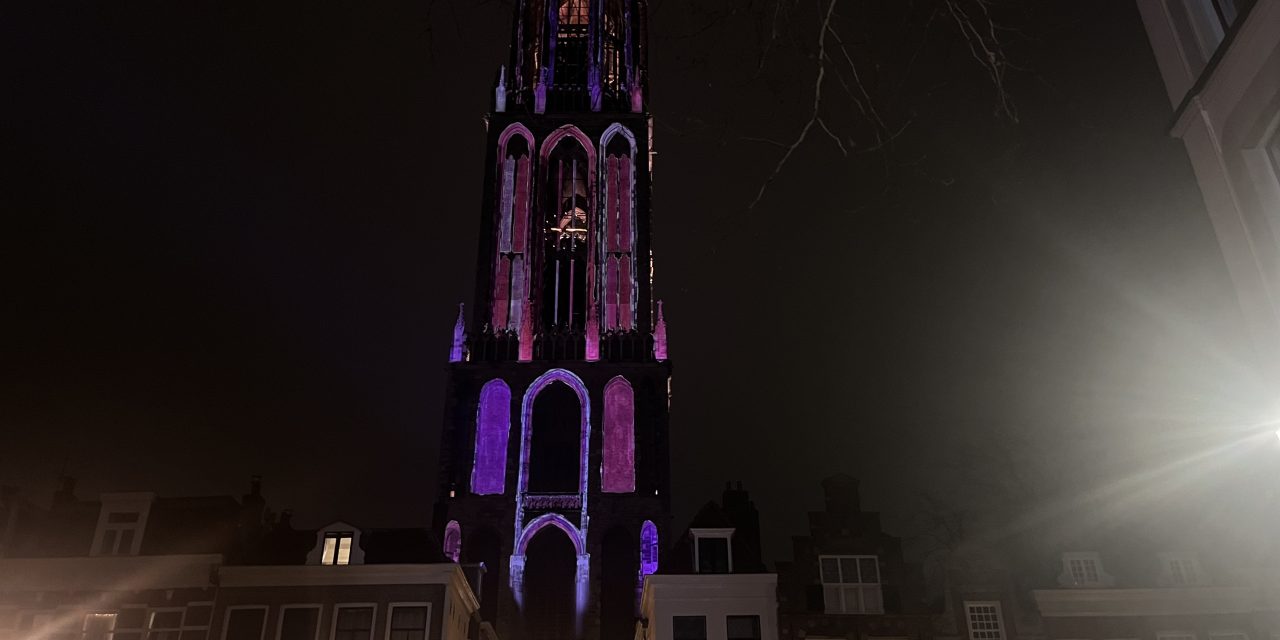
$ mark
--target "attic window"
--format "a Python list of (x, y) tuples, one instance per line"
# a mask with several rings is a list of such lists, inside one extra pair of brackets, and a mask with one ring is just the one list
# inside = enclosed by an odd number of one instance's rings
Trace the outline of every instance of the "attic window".
[(1072, 552), (1063, 554), (1063, 563), (1064, 575), (1069, 586), (1084, 587), (1096, 587), (1104, 585), (1102, 565), (1099, 555), (1093, 552)]
[(1192, 586), (1204, 584), (1204, 575), (1200, 568), (1197, 557), (1192, 553), (1161, 553), (1160, 557), (1163, 572), (1164, 582), (1171, 586)]
[(108, 512), (101, 539), (96, 555), (135, 555), (135, 539), (138, 535), (140, 515), (136, 512)]
[(694, 562), (697, 573), (733, 573), (731, 545), (734, 529), (730, 528), (723, 529), (691, 529), (690, 532), (694, 539)]
[(324, 545), (321, 564), (341, 566), (350, 564), (351, 550), (354, 538), (353, 532), (331, 532), (325, 534)]

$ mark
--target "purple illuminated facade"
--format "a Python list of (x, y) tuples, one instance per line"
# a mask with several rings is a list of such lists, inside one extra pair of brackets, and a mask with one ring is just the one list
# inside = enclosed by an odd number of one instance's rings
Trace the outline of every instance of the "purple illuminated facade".
[(473, 314), (458, 324), (451, 356), (436, 519), (447, 553), (465, 563), (483, 562), (488, 569), (481, 595), (484, 619), (494, 620), (503, 640), (632, 638), (637, 579), (659, 570), (658, 545), (669, 525), (668, 395), (671, 375), (665, 325), (653, 291), (650, 201), (652, 126), (647, 107), (647, 3), (643, 0), (517, 0), (511, 61), (500, 71), (489, 126)]
[(504, 492), (506, 473), (506, 458), (510, 429), (510, 416), (511, 394), (509, 387), (500, 379), (495, 379), (486, 384), (481, 390), (476, 422), (474, 462), (471, 479), (471, 492), (478, 495), (500, 494)]

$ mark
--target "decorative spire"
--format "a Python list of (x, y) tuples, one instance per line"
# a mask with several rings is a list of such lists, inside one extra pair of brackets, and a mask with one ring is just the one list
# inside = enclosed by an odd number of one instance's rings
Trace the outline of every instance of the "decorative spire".
[(668, 358), (667, 347), (668, 349), (666, 325), (663, 313), (663, 300), (657, 300), (657, 318), (654, 331), (654, 343), (653, 350), (655, 359), (659, 361), (664, 361)]
[(453, 336), (450, 354), (450, 362), (460, 362), (463, 360), (465, 347), (465, 327), (464, 304), (460, 302), (458, 306), (459, 310), (453, 331)]
[(497, 87), (495, 89), (495, 112), (502, 113), (506, 111), (507, 92), (505, 82), (505, 65), (500, 66), (500, 75)]
[(533, 360), (533, 335), (531, 313), (522, 313), (519, 329), (518, 343), (519, 353), (518, 358), (520, 362), (529, 362)]

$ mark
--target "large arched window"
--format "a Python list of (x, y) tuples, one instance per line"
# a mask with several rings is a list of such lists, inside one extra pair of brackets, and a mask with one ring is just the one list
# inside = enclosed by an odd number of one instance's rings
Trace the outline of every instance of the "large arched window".
[(591, 182), (594, 176), (591, 165), (594, 157), (575, 134), (552, 136), (557, 140), (546, 156), (544, 174), (546, 183), (543, 220), (543, 248), (541, 310), (544, 329), (581, 329), (585, 326), (590, 285), (590, 246), (592, 199)]
[(606, 385), (604, 396), (603, 459), (602, 468), (602, 491), (610, 493), (629, 493), (635, 491), (634, 450), (634, 396), (632, 388), (625, 378), (617, 376)]
[(499, 139), (499, 188), (495, 229), (496, 241), (493, 294), (492, 326), (495, 331), (519, 329), (525, 309), (528, 285), (527, 253), (533, 147), (532, 134), (522, 125), (512, 124)]
[(472, 493), (486, 495), (503, 493), (505, 488), (506, 459), (510, 427), (511, 392), (507, 384), (498, 378), (487, 383), (481, 390), (477, 414), (475, 448), (472, 476)]
[(635, 143), (632, 133), (618, 123), (608, 128), (601, 141), (601, 156), (605, 158), (602, 193), (605, 203), (603, 209), (604, 245), (603, 249), (604, 271), (604, 319), (601, 325), (604, 330), (632, 330), (635, 325), (634, 241), (635, 237), (634, 194), (634, 175)]
[(554, 381), (541, 390), (534, 399), (532, 411), (532, 429), (528, 484), (528, 492), (565, 494), (578, 493), (580, 488), (580, 461), (582, 408), (577, 393), (564, 382)]
[(443, 543), (443, 554), (453, 562), (459, 562), (461, 554), (461, 535), (460, 526), (457, 521), (450, 521), (446, 526)]

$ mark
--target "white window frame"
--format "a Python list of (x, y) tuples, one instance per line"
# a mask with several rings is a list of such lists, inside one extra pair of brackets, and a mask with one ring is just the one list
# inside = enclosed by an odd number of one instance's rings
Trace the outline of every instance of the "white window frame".
[[(1008, 636), (1002, 610), (1001, 601), (964, 601), (964, 614), (969, 640), (1006, 640)], [(979, 607), (993, 607), (996, 618), (998, 638), (978, 638), (974, 635), (979, 631), (974, 628), (973, 609)], [(990, 630), (982, 630), (982, 633), (990, 633)]]
[[(116, 625), (114, 631), (115, 634), (124, 633), (137, 633), (139, 638), (144, 637), (149, 623), (148, 615), (149, 611), (147, 606), (140, 604), (121, 605), (116, 612), (117, 616)], [(127, 611), (141, 610), (141, 619), (140, 626), (120, 628), (119, 618)]]
[(432, 603), (428, 602), (392, 602), (387, 605), (386, 623), (385, 627), (384, 640), (390, 640), (395, 609), (403, 607), (406, 608), (426, 608), (425, 631), (424, 640), (431, 640), (432, 615), (433, 613)]
[(734, 570), (733, 565), (732, 537), (736, 529), (733, 528), (690, 528), (690, 532), (694, 539), (694, 569), (695, 573), (701, 573), (699, 542), (702, 539), (725, 539), (727, 542), (726, 548), (728, 557), (728, 573), (732, 574)]
[[(1163, 581), (1170, 587), (1179, 587), (1202, 586), (1207, 582), (1205, 574), (1199, 562), (1197, 554), (1186, 552), (1162, 552), (1158, 554), (1161, 565)], [(1182, 566), (1179, 572), (1183, 575), (1181, 580), (1177, 580), (1172, 566), (1176, 563)]]
[[(728, 638), (728, 626), (729, 618), (733, 617), (742, 618), (756, 618), (758, 625), (758, 629), (760, 633), (759, 640), (762, 640), (766, 637), (765, 632), (765, 626), (764, 617), (759, 613), (750, 613), (726, 613), (724, 617), (724, 622), (726, 634), (726, 638)], [(906, 640), (905, 638), (900, 640)]]
[(291, 604), (281, 605), (278, 610), (276, 630), (273, 636), (276, 640), (281, 640), (282, 636), (285, 611), (293, 609), (312, 609), (316, 610), (316, 626), (315, 633), (312, 640), (319, 640), (321, 631), (323, 626), (323, 604), (319, 603), (303, 603), (301, 604)]
[(79, 632), (79, 638), (86, 638), (89, 632), (90, 620), (99, 617), (111, 619), (104, 637), (110, 639), (114, 635), (116, 622), (118, 618), (118, 613), (110, 611), (87, 611), (84, 614)]
[[(205, 631), (207, 639), (212, 624), (215, 606), (214, 601), (194, 601), (186, 604), (182, 620), (182, 631)], [(203, 625), (193, 624), (189, 619), (192, 607), (196, 608), (205, 607), (210, 607), (208, 622)]]
[(260, 640), (266, 640), (267, 622), (270, 611), (268, 605), (235, 605), (226, 607), (222, 628), (222, 640), (227, 640), (227, 636), (229, 632), (229, 622), (233, 612), (243, 610), (260, 610), (264, 612), (264, 616), (260, 634)]
[[(883, 614), (884, 610), (883, 593), (883, 578), (878, 556), (869, 554), (824, 555), (818, 555), (818, 566), (819, 582), (823, 585), (824, 595), (824, 612), (828, 614), (848, 615)], [(840, 582), (827, 582), (822, 574), (822, 563), (824, 559), (836, 560), (837, 564), (837, 570), (840, 574)], [(876, 564), (876, 582), (862, 582), (861, 569), (861, 561), (870, 559)], [(853, 560), (858, 569), (858, 582), (846, 582), (840, 560)], [(839, 594), (840, 602), (840, 610), (832, 610), (826, 600), (826, 589), (828, 585), (834, 586)], [(859, 600), (857, 610), (850, 610), (845, 599), (845, 590), (852, 587), (857, 590)], [(874, 609), (869, 609), (866, 605), (864, 591), (873, 588), (878, 592), (879, 606)]]
[[(170, 632), (176, 632), (179, 639), (184, 629), (184, 623), (186, 611), (186, 607), (153, 607), (146, 610), (143, 640), (153, 640), (164, 637), (158, 634)], [(179, 613), (176, 627), (153, 628), (153, 623), (156, 615), (166, 613), (175, 613)]]
[[(1085, 551), (1083, 552), (1065, 552), (1062, 556), (1063, 575), (1067, 586), (1092, 588), (1104, 586), (1108, 583), (1100, 556), (1097, 552)], [(1078, 579), (1073, 568), (1073, 563), (1081, 563), (1085, 567), (1084, 563), (1092, 563), (1094, 576), (1092, 580), (1086, 579)]]
[[(101, 504), (90, 555), (99, 556), (133, 556), (139, 554), (150, 511), (156, 497), (152, 492), (138, 492), (136, 493), (105, 493), (100, 496)], [(111, 514), (136, 514), (135, 522), (119, 523), (110, 523)], [(126, 531), (132, 531), (132, 538), (127, 549), (120, 548), (121, 535)], [(113, 532), (112, 549), (105, 549), (107, 531)]]
[[(321, 555), (321, 564), (325, 566), (350, 566), (352, 557), (352, 551), (356, 542), (355, 531), (331, 531), (324, 533), (322, 540)], [(349, 541), (346, 560), (340, 563), (341, 548), (343, 539)], [(330, 539), (334, 541), (331, 558), (329, 544)]]
[(336, 637), (338, 617), (342, 609), (371, 608), (373, 611), (370, 624), (368, 639), (373, 640), (376, 631), (378, 607), (377, 603), (369, 602), (367, 603), (340, 603), (334, 605), (331, 620), (329, 640), (335, 640)]

